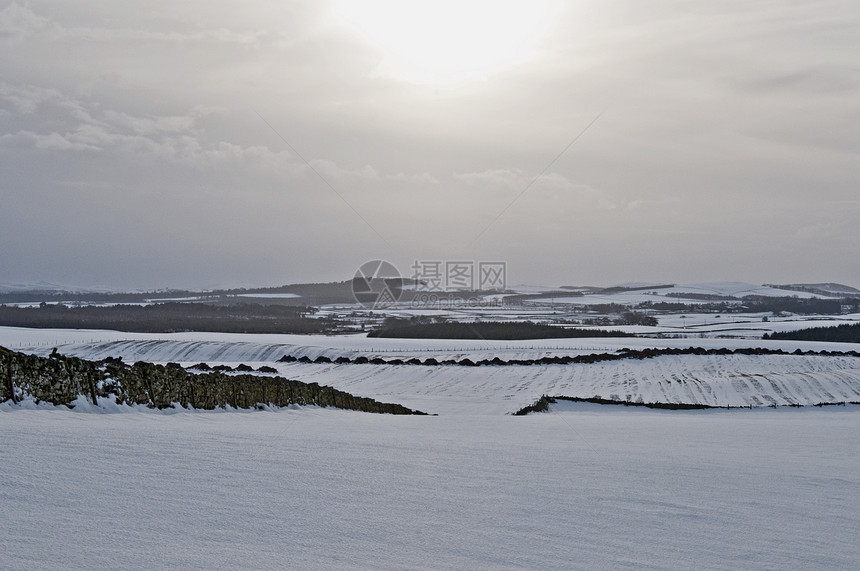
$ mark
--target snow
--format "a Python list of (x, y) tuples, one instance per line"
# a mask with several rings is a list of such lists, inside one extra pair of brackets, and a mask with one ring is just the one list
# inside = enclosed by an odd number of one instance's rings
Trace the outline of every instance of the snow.
[[(651, 289), (640, 289), (603, 294), (591, 294), (575, 297), (560, 297), (530, 300), (530, 303), (579, 305), (614, 304), (634, 305), (647, 302), (657, 303), (661, 302), (682, 303), (693, 306), (708, 303), (710, 301), (680, 297), (686, 294), (702, 294), (741, 299), (746, 296), (814, 298), (827, 299), (826, 296), (801, 291), (787, 290), (741, 282), (705, 282), (689, 284), (678, 284), (671, 287), (660, 287), (656, 285)], [(628, 284), (627, 287), (649, 287), (648, 284)]]
[(242, 335), (209, 333), (137, 334), (103, 331), (43, 330), (0, 327), (0, 345), (47, 355), (57, 345), (62, 353), (95, 359), (110, 355), (163, 362), (270, 365), (289, 378), (332, 385), (342, 390), (440, 414), (433, 417), (404, 417), (305, 407), (260, 411), (159, 411), (78, 399), (73, 410), (32, 402), (0, 404), (0, 568), (24, 569), (61, 568), (358, 568), (393, 569), (458, 568), (594, 568), (713, 569), (763, 568), (848, 569), (860, 565), (860, 443), (860, 406), (671, 411), (558, 402), (546, 413), (517, 418), (509, 414), (544, 394), (726, 404), (813, 403), (828, 400), (860, 400), (860, 359), (854, 357), (711, 355), (670, 356), (579, 365), (485, 367), (275, 363), (280, 356), (357, 356), (507, 359), (617, 351), (624, 347), (757, 347), (846, 351), (858, 345), (728, 339), (573, 339), (510, 341), (368, 339), (363, 336)]
[(664, 287), (669, 284), (654, 282), (626, 282), (624, 283), (618, 284), (612, 287), (627, 288), (635, 288), (639, 289), (646, 288), (659, 288)]
[[(731, 335), (751, 339), (759, 339), (766, 333), (794, 331), (801, 329), (820, 327), (833, 327), (843, 324), (852, 324), (860, 322), (860, 315), (854, 314), (838, 315), (828, 315), (775, 317), (770, 312), (748, 313), (731, 313), (723, 314), (689, 312), (682, 314), (672, 314), (658, 316), (659, 327), (641, 330), (643, 332), (681, 333), (691, 336), (704, 334), (710, 336)], [(628, 327), (619, 327), (619, 329), (630, 331)]]
[(663, 292), (668, 292), (673, 290), (662, 289), (650, 291), (628, 291), (606, 294), (587, 294), (582, 296), (568, 297), (561, 296), (550, 298), (544, 298), (529, 300), (529, 303), (544, 304), (587, 305), (615, 304), (626, 305), (636, 305), (647, 302), (656, 303), (662, 302), (681, 303), (693, 306), (708, 303), (702, 300), (682, 298), (668, 297)]
[(831, 282), (826, 283), (800, 284), (786, 284), (795, 287), (801, 287), (812, 288), (832, 294), (836, 296), (849, 295), (855, 295), (860, 293), (858, 289), (853, 287)]
[(48, 282), (41, 281), (36, 283), (24, 284), (19, 283), (17, 284), (0, 282), (0, 293), (10, 293), (23, 292), (40, 291), (49, 292), (68, 291), (72, 289), (76, 291), (81, 291), (79, 288), (71, 288)]
[(747, 296), (787, 297), (810, 298), (826, 298), (825, 296), (804, 292), (775, 288), (767, 286), (760, 286), (743, 282), (705, 282), (690, 284), (679, 284), (667, 291), (678, 293), (688, 293), (707, 294), (741, 298)]
[(212, 297), (207, 295), (203, 295), (201, 296), (170, 297), (158, 297), (145, 300), (151, 303), (176, 302), (191, 302), (206, 301)]
[[(411, 358), (445, 360), (538, 359), (543, 357), (616, 352), (624, 348), (764, 348), (788, 351), (856, 351), (856, 344), (730, 339), (655, 339), (633, 338), (562, 339), (518, 341), (372, 339), (361, 336), (242, 335), (209, 333), (185, 333), (165, 335), (86, 331), (0, 329), (0, 345), (47, 356), (55, 346), (64, 354), (93, 360), (121, 356), (127, 363), (141, 360), (160, 363), (177, 362), (186, 367), (199, 363), (274, 367), (283, 376), (295, 380), (320, 383), (361, 396), (442, 415), (509, 414), (536, 401), (542, 394), (646, 402), (692, 403), (720, 406), (812, 405), (824, 402), (860, 401), (860, 358), (811, 355), (665, 355), (643, 360), (632, 359), (586, 364), (535, 366), (430, 366), (276, 362), (283, 356), (336, 359), (342, 356), (407, 360)], [(39, 339), (66, 339), (65, 344), (45, 343)], [(19, 347), (9, 343), (16, 333)]]
[(291, 293), (242, 293), (240, 294), (235, 294), (235, 297), (257, 298), (264, 299), (291, 299), (301, 297), (297, 294)]
[[(507, 290), (518, 294), (540, 294), (555, 291), (565, 291), (560, 288), (537, 285), (521, 284), (508, 287)], [(576, 288), (572, 290), (568, 288), (564, 289), (568, 291), (577, 291), (580, 289), (588, 289), (586, 288)]]
[[(364, 333), (345, 335), (246, 334), (199, 332), (165, 333), (135, 333), (101, 330), (41, 329), (0, 326), (0, 345), (17, 351), (47, 354), (56, 346), (61, 353), (91, 359), (101, 359), (108, 356), (123, 356), (127, 361), (148, 360), (159, 362), (188, 360), (230, 362), (277, 359), (286, 353), (313, 358), (323, 355), (333, 358), (343, 355), (380, 355), (386, 358), (411, 357), (446, 359), (465, 356), (474, 360), (498, 356), (504, 359), (527, 359), (536, 356), (614, 352), (621, 348), (676, 347), (732, 348), (760, 347), (786, 350), (847, 351), (860, 349), (857, 344), (745, 339), (698, 338), (703, 329), (695, 328), (697, 319), (707, 320), (709, 326), (718, 321), (713, 314), (689, 315), (687, 326), (692, 338), (577, 338), (505, 341), (483, 340), (411, 339), (368, 338)], [(854, 314), (831, 320), (775, 321), (771, 323), (747, 322), (753, 328), (765, 325), (788, 329), (859, 322), (860, 315)], [(675, 327), (667, 327), (665, 331), (674, 331)], [(611, 325), (610, 329), (626, 329)]]
[(281, 375), (297, 380), (331, 385), (341, 390), (438, 414), (508, 414), (532, 403), (543, 394), (644, 402), (695, 403), (716, 406), (814, 405), (823, 402), (860, 402), (860, 358), (781, 355), (666, 355), (644, 360), (630, 359), (591, 364), (531, 366), (489, 366), (481, 367), (281, 363), (275, 364)]
[(471, 415), (443, 417), (398, 417), (310, 408), (256, 413), (84, 414), (59, 410), (0, 411), (0, 503), (0, 567), (17, 569), (68, 568), (373, 568), (382, 569), (469, 568), (534, 568), (585, 569), (629, 567), (663, 569), (805, 568), (810, 569), (856, 568), (860, 559), (860, 494), (859, 414), (848, 406), (825, 409), (664, 412), (581, 405), (526, 417)]

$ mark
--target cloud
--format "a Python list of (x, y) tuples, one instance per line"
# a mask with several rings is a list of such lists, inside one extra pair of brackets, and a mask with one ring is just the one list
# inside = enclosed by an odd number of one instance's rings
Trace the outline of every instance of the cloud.
[(0, 10), (0, 39), (4, 39), (8, 41), (20, 41), (26, 36), (31, 34), (36, 31), (47, 29), (50, 25), (50, 19), (38, 15), (27, 6), (21, 6), (17, 3), (13, 3)]
[(14, 134), (6, 134), (0, 135), (0, 146), (21, 146), (21, 144), (34, 146), (39, 149), (49, 150), (74, 151), (98, 150), (100, 148), (77, 139), (74, 134), (66, 134), (62, 135), (55, 132), (44, 134), (39, 134), (29, 131), (21, 131)]
[[(834, 247), (859, 243), (860, 229), (843, 210), (826, 207), (856, 196), (860, 86), (860, 6), (840, 0), (737, 3), (726, 0), (701, 3), (607, 1), (602, 3), (569, 3), (528, 60), (469, 83), (413, 85), (378, 75), (379, 51), (332, 19), (328, 5), (319, 2), (251, 3), (152, 0), (145, 9), (118, 2), (8, 2), (0, 10), (0, 155), (7, 201), (0, 215), (5, 270), (60, 282), (60, 268), (85, 264), (108, 225), (111, 243), (97, 247), (112, 262), (87, 266), (111, 282), (111, 267), (134, 271), (132, 260), (142, 261), (136, 278), (191, 283), (202, 270), (193, 260), (235, 269), (266, 280), (342, 278), (338, 264), (379, 256), (385, 246), (317, 176), (305, 160), (390, 241), (417, 255), (442, 258), (466, 244), (513, 199), (522, 194), (475, 247), (536, 273), (575, 272), (582, 282), (720, 279), (794, 281), (800, 258), (860, 286), (859, 271), (834, 258)], [(602, 118), (541, 176), (541, 169), (603, 108)], [(258, 109), (304, 158), (299, 157), (255, 115)], [(60, 244), (71, 263), (43, 253)], [(70, 283), (86, 281), (88, 273), (68, 269)], [(549, 256), (571, 263), (540, 270)], [(134, 212), (134, 224), (113, 223)], [(218, 280), (218, 270), (207, 268), (207, 280)]]
[(36, 112), (43, 103), (50, 102), (62, 105), (69, 106), (71, 102), (65, 99), (57, 89), (51, 88), (38, 87), (31, 85), (13, 85), (6, 82), (0, 82), (0, 97), (13, 105), (20, 113), (27, 114), (32, 114)]
[(412, 184), (416, 184), (424, 186), (430, 185), (434, 186), (442, 183), (438, 178), (427, 172), (415, 174), (409, 174), (401, 172), (386, 175), (387, 180), (400, 183)]
[[(21, 116), (37, 116), (31, 123), (35, 128), (41, 123), (45, 125), (44, 131), (23, 130), (0, 135), (0, 143), (6, 146), (28, 144), (43, 150), (68, 151), (96, 151), (113, 154), (130, 154), (140, 158), (147, 157), (200, 167), (222, 164), (239, 164), (252, 168), (258, 167), (281, 172), (286, 165), (291, 173), (301, 168), (287, 151), (274, 151), (263, 145), (242, 146), (228, 141), (207, 140), (204, 129), (197, 124), (199, 119), (222, 112), (217, 108), (195, 107), (183, 115), (149, 116), (134, 115), (128, 112), (102, 108), (97, 102), (79, 100), (65, 95), (57, 89), (26, 85), (12, 85), (3, 82), (0, 86), (0, 100), (8, 101)], [(63, 133), (48, 128), (47, 124), (62, 124)]]
[(160, 133), (170, 133), (187, 132), (194, 126), (194, 116), (143, 117), (137, 117), (124, 113), (109, 110), (104, 113), (106, 119), (117, 125), (121, 125), (140, 135), (152, 135)]
[[(196, 105), (182, 114), (140, 116), (126, 111), (105, 108), (98, 101), (76, 99), (56, 89), (29, 85), (13, 85), (6, 82), (0, 85), (0, 100), (10, 103), (18, 116), (33, 116), (32, 126), (38, 128), (40, 123), (45, 124), (42, 131), (22, 130), (0, 134), (0, 146), (21, 149), (29, 147), (42, 151), (63, 152), (93, 152), (115, 157), (119, 160), (133, 160), (154, 166), (163, 163), (198, 169), (232, 170), (236, 172), (255, 172), (311, 186), (319, 184), (317, 173), (327, 182), (348, 191), (384, 181), (417, 186), (440, 183), (429, 173), (407, 174), (402, 172), (386, 173), (369, 164), (354, 168), (344, 167), (329, 159), (313, 158), (309, 165), (286, 149), (276, 150), (261, 144), (245, 144), (210, 137), (204, 123), (211, 118), (222, 119), (230, 117), (230, 112), (223, 107)], [(53, 130), (49, 125), (62, 125), (62, 131)]]
[(251, 46), (259, 42), (262, 32), (238, 32), (223, 28), (180, 32), (121, 27), (112, 28), (104, 27), (95, 27), (65, 26), (54, 20), (36, 13), (27, 5), (22, 6), (17, 3), (12, 3), (0, 11), (0, 38), (19, 42), (31, 38), (36, 38), (55, 42), (79, 40), (105, 43), (128, 42), (196, 42), (213, 40), (217, 42)]
[(517, 191), (524, 196), (528, 193), (535, 192), (551, 193), (555, 195), (564, 194), (568, 196), (575, 195), (590, 195), (601, 194), (599, 190), (580, 183), (576, 183), (567, 177), (557, 172), (535, 173), (529, 173), (520, 169), (491, 169), (479, 172), (455, 173), (454, 179), (463, 182), (472, 187), (485, 189), (495, 192), (504, 191), (507, 195), (512, 191)]

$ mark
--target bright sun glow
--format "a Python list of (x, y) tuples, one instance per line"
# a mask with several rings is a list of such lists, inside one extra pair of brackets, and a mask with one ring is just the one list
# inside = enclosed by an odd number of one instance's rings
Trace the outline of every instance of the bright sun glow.
[(335, 10), (341, 20), (384, 53), (378, 70), (382, 75), (416, 83), (444, 83), (480, 79), (527, 59), (552, 21), (557, 2), (537, 0), (525, 1), (451, 0), (382, 0), (358, 1), (343, 0), (335, 4)]

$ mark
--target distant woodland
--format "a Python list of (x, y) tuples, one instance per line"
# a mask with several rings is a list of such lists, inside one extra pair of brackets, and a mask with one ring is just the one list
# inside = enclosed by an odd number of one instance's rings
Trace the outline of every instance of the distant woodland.
[(331, 319), (307, 317), (313, 312), (312, 308), (280, 305), (239, 304), (228, 306), (220, 306), (198, 303), (180, 303), (172, 302), (145, 306), (133, 305), (67, 307), (63, 305), (43, 304), (39, 307), (27, 308), (0, 306), (0, 325), (21, 327), (79, 329), (108, 329), (128, 332), (159, 333), (190, 331), (203, 331), (233, 333), (291, 333), (304, 334), (337, 332), (338, 324)]
[(632, 337), (633, 335), (626, 332), (576, 328), (569, 328), (525, 322), (479, 322), (471, 323), (449, 322), (411, 322), (407, 320), (386, 320), (384, 326), (368, 334), (368, 337), (389, 338), (448, 339), (522, 340), (535, 339), (602, 337)]
[(775, 332), (771, 334), (765, 334), (763, 339), (816, 341), (860, 343), (860, 324), (844, 324), (837, 326), (819, 327), (783, 332)]

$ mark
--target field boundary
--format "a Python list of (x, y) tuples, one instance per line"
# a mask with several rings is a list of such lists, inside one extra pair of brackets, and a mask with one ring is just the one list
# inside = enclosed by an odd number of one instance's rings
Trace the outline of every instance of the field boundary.
[(631, 359), (636, 360), (648, 359), (666, 355), (774, 355), (797, 356), (851, 357), (860, 358), (860, 351), (804, 351), (799, 349), (789, 352), (781, 349), (749, 348), (727, 349), (729, 348), (705, 349), (701, 347), (688, 348), (649, 348), (640, 350), (624, 348), (614, 353), (592, 353), (584, 355), (543, 357), (536, 359), (516, 359), (504, 360), (497, 357), (475, 361), (467, 358), (456, 360), (452, 359), (444, 360), (429, 358), (422, 360), (416, 357), (408, 359), (360, 356), (352, 358), (345, 356), (334, 358), (323, 356), (312, 359), (306, 356), (297, 357), (287, 354), (280, 358), (277, 362), (290, 363), (315, 363), (352, 364), (434, 366), (531, 366), (585, 364)]

